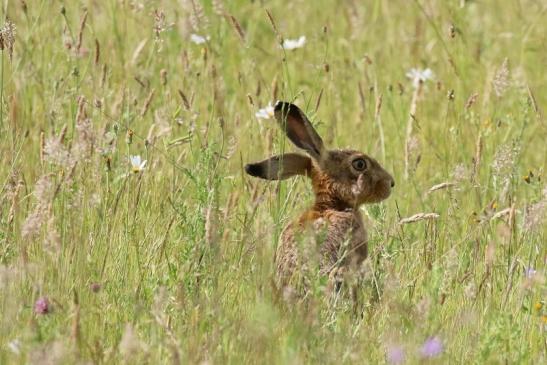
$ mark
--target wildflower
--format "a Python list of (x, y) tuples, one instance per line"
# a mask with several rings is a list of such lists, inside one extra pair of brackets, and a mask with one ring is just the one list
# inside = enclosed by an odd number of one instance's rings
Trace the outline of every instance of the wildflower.
[(434, 78), (434, 74), (431, 69), (428, 68), (424, 70), (415, 68), (411, 68), (406, 74), (407, 77), (412, 80), (413, 86), (415, 88), (417, 88), (420, 84), (425, 82)]
[(392, 364), (397, 365), (404, 363), (405, 359), (405, 353), (403, 348), (399, 346), (393, 345), (394, 346), (390, 346), (387, 350), (386, 356), (388, 363)]
[(431, 358), (439, 356), (443, 351), (443, 344), (439, 337), (435, 336), (431, 337), (429, 337), (422, 346), (420, 350), (421, 355), (425, 358)]
[(142, 161), (140, 155), (135, 155), (137, 156), (130, 156), (131, 170), (132, 172), (136, 174), (143, 171), (145, 168), (147, 161), (147, 160)]
[(302, 36), (297, 39), (291, 40), (292, 39), (287, 39), (283, 40), (281, 47), (286, 50), (293, 50), (298, 48), (302, 48), (305, 45), (306, 41), (306, 36)]
[(202, 44), (206, 43), (210, 38), (209, 36), (203, 36), (196, 34), (191, 34), (190, 36), (190, 40), (194, 43), (199, 45)]
[(46, 314), (50, 312), (50, 310), (49, 301), (47, 297), (41, 297), (36, 301), (34, 306), (34, 310), (36, 314)]
[(525, 277), (529, 279), (535, 278), (534, 277), (537, 273), (537, 271), (533, 268), (530, 267), (525, 270)]
[(94, 293), (95, 293), (99, 292), (101, 288), (101, 284), (96, 282), (95, 282), (91, 284), (90, 285), (90, 290)]
[(255, 116), (259, 119), (271, 119), (274, 115), (274, 108), (272, 104), (271, 105), (271, 101), (265, 108), (259, 109), (259, 111), (255, 113)]

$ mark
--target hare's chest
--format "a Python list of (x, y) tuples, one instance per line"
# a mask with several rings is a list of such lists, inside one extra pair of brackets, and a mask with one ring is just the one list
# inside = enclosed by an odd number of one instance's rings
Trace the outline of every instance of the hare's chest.
[(331, 260), (356, 261), (362, 261), (367, 256), (367, 233), (361, 215), (357, 212), (328, 211), (324, 216), (315, 221), (315, 226), (322, 226), (324, 240), (323, 243), (323, 251)]
[(303, 267), (310, 267), (311, 263), (315, 262), (315, 258), (319, 259), (320, 270), (325, 273), (329, 273), (336, 267), (359, 264), (367, 257), (367, 233), (363, 223), (362, 218), (358, 212), (337, 211), (333, 210), (320, 212), (311, 211), (304, 214), (299, 221), (289, 224), (284, 230), (281, 236), (281, 241), (277, 248), (275, 260), (278, 273), (282, 281), (289, 280), (293, 273)]

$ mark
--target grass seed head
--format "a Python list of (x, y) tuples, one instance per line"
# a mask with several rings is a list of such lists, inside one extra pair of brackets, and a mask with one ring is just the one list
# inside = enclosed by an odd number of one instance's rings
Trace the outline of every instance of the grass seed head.
[(497, 97), (502, 97), (505, 92), (506, 92), (510, 85), (510, 76), (509, 71), (508, 58), (505, 58), (501, 65), (498, 69), (495, 75), (492, 83), (494, 91)]
[(15, 24), (11, 20), (7, 19), (3, 26), (0, 30), (0, 50), (7, 50), (9, 55), (11, 61), (13, 55), (13, 51), (15, 42), (16, 28)]
[(418, 213), (414, 215), (413, 216), (401, 219), (399, 222), (400, 225), (408, 224), (417, 222), (425, 220), (434, 220), (438, 219), (440, 215), (436, 213)]

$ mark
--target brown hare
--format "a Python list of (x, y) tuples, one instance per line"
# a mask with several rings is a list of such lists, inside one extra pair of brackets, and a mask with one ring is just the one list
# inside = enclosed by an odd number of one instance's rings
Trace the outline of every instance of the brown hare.
[(315, 200), (314, 205), (302, 214), (298, 220), (292, 222), (284, 229), (275, 257), (277, 280), (282, 287), (297, 284), (300, 279), (298, 273), (300, 268), (307, 265), (297, 243), (299, 238), (309, 230), (317, 232), (322, 241), (318, 242), (319, 264), (320, 272), (335, 280), (337, 287), (340, 282), (340, 275), (351, 267), (357, 267), (367, 257), (367, 235), (359, 208), (361, 204), (380, 202), (389, 196), (394, 185), (394, 179), (376, 160), (361, 152), (354, 150), (329, 150), (325, 148), (321, 138), (303, 112), (294, 104), (278, 101), (274, 108), (274, 114), (278, 123), (289, 139), (298, 147), (304, 150), (308, 156), (295, 153), (287, 153), (269, 158), (263, 161), (246, 165), (245, 170), (249, 175), (269, 180), (281, 180), (297, 175), (307, 176), (311, 178)]

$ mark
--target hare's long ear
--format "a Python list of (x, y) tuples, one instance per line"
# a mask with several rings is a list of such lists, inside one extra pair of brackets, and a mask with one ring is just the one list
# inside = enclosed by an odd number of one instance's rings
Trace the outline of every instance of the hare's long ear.
[(274, 114), (279, 124), (291, 141), (298, 147), (306, 151), (310, 156), (319, 161), (321, 156), (324, 152), (324, 148), (323, 141), (305, 115), (296, 105), (286, 102), (278, 101), (274, 108)]
[(277, 155), (263, 161), (246, 165), (245, 170), (249, 175), (269, 180), (282, 180), (297, 175), (309, 175), (311, 167), (311, 160), (309, 157), (294, 153), (289, 153), (281, 155)]

